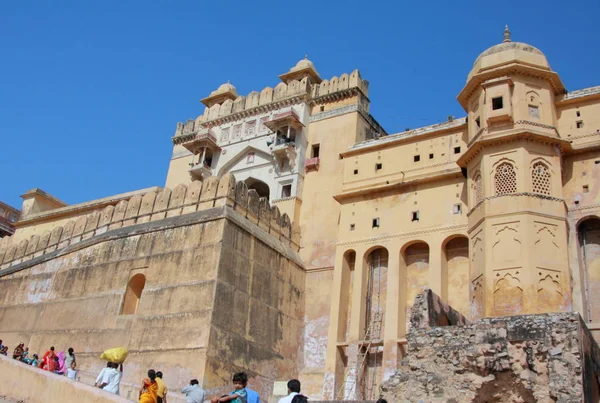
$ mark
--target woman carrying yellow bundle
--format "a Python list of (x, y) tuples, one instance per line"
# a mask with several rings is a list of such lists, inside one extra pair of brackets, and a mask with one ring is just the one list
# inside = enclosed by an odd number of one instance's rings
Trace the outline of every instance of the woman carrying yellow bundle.
[(139, 403), (157, 403), (158, 391), (158, 385), (156, 381), (156, 373), (152, 368), (148, 372), (148, 378), (143, 379), (142, 386), (139, 396)]

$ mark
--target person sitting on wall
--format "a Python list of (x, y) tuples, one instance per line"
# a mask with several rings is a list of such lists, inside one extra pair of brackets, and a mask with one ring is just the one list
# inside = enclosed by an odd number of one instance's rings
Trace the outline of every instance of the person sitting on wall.
[(22, 360), (24, 349), (23, 350), (24, 343), (21, 343), (14, 349), (13, 354), (13, 359), (20, 360), (18, 361)]
[(44, 354), (40, 363), (40, 368), (47, 370), (49, 370), (50, 362), (51, 360), (52, 362), (55, 356), (54, 350), (54, 346), (51, 346), (49, 350)]
[(37, 354), (33, 354), (32, 358), (30, 358), (28, 364), (37, 367), (39, 364), (39, 358)]
[(182, 394), (186, 395), (186, 403), (203, 403), (205, 399), (205, 391), (200, 387), (197, 379), (192, 379), (188, 385), (182, 389)]
[[(71, 368), (71, 364), (76, 361), (74, 350), (73, 348), (69, 348), (68, 351), (67, 355), (65, 357), (65, 361), (64, 366), (66, 370), (67, 370)], [(66, 376), (66, 372), (65, 370), (65, 374)]]
[(215, 397), (211, 399), (211, 403), (223, 402), (240, 403), (247, 403), (247, 393), (245, 389), (247, 384), (248, 378), (246, 372), (235, 373), (232, 380), (234, 385), (235, 390), (229, 395), (220, 397)]
[(292, 403), (293, 400), (296, 395), (299, 395), (301, 389), (301, 385), (300, 381), (296, 379), (291, 379), (293, 380), (288, 381), (287, 385), (288, 391), (288, 395), (280, 399), (278, 403)]
[(66, 372), (66, 376), (71, 379), (77, 381), (78, 370), (76, 368), (76, 362), (72, 360), (70, 368), (68, 368)]
[(8, 347), (7, 346), (3, 346), (0, 350), (0, 354), (5, 355), (3, 356), (7, 356)]

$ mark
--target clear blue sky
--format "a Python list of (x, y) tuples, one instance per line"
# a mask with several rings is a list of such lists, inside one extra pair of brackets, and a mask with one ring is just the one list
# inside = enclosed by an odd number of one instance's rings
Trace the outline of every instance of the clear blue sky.
[(390, 133), (443, 121), (448, 115), (461, 116), (465, 114), (455, 100), (478, 53), (501, 41), (504, 24), (510, 25), (513, 40), (530, 43), (543, 51), (569, 90), (600, 85), (600, 0), (566, 2), (561, 0), (533, 1), (305, 1), (45, 1), (0, 1), (0, 173), (0, 199), (20, 208), (20, 194), (36, 186), (71, 204), (154, 185), (164, 186), (176, 122), (195, 117), (204, 110), (199, 100), (228, 79), (242, 94), (277, 84), (278, 77), (307, 53), (324, 79), (358, 68), (370, 84), (371, 112)]

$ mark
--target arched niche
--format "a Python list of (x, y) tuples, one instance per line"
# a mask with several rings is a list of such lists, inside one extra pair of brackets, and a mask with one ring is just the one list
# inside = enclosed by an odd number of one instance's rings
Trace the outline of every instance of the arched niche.
[(124, 315), (129, 315), (136, 314), (142, 294), (146, 281), (144, 274), (138, 273), (131, 277), (127, 285), (122, 307), (121, 314)]

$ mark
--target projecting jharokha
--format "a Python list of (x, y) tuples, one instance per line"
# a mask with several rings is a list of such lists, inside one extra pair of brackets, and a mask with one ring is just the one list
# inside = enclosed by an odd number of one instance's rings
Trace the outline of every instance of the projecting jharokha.
[[(266, 402), (278, 392), (277, 382), (300, 378), (303, 392), (312, 400), (376, 400), (382, 394), (390, 401), (511, 401), (597, 401), (599, 357), (592, 336), (600, 336), (600, 86), (568, 92), (542, 52), (529, 44), (513, 42), (506, 28), (503, 42), (479, 54), (457, 98), (467, 116), (389, 135), (370, 113), (369, 85), (357, 70), (324, 80), (306, 57), (282, 75), (276, 85), (240, 96), (232, 84), (224, 84), (201, 100), (205, 107), (202, 115), (177, 125), (172, 139), (173, 151), (165, 185), (69, 206), (38, 188), (23, 193), (22, 214), (13, 235), (0, 239), (0, 336), (8, 346), (25, 341), (32, 351), (42, 351), (52, 344), (75, 348), (82, 382), (91, 384), (104, 364), (97, 356), (107, 347), (122, 346), (130, 349), (120, 395), (135, 399), (147, 368), (161, 368), (167, 385), (196, 378), (209, 395), (229, 391), (232, 373), (246, 371), (250, 385)], [(168, 401), (180, 401), (174, 391)]]

